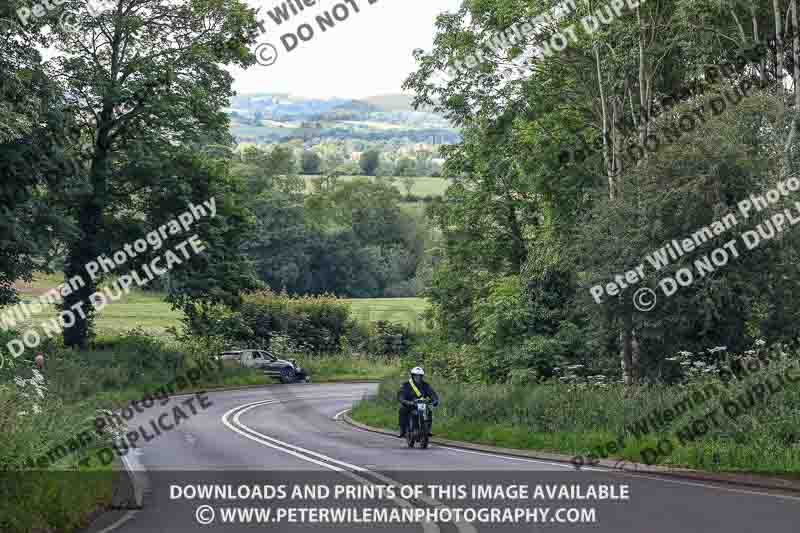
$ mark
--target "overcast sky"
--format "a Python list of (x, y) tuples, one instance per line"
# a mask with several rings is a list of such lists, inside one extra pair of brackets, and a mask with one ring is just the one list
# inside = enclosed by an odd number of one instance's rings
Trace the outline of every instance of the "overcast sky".
[[(302, 3), (304, 0), (246, 0), (251, 7), (261, 8), (257, 16), (264, 21), (265, 34), (259, 37), (258, 43), (271, 43), (279, 53), (271, 66), (256, 65), (245, 71), (237, 69), (232, 71), (235, 78), (234, 89), (241, 94), (250, 94), (258, 92), (281, 93), (317, 97), (344, 97), (359, 98), (381, 94), (402, 92), (401, 86), (406, 76), (416, 68), (411, 52), (416, 48), (431, 49), (435, 33), (434, 20), (440, 12), (457, 10), (462, 0), (376, 0), (371, 6), (368, 0), (317, 0), (317, 4), (298, 13), (279, 25), (269, 17), (267, 12), (290, 1)], [(282, 36), (297, 29), (303, 23), (310, 24), (315, 34), (306, 42), (300, 41), (295, 49), (287, 52), (281, 41)], [(323, 32), (315, 19), (340, 4), (345, 4), (330, 14), (344, 19)], [(270, 61), (269, 48), (262, 48), (265, 60)], [(360, 11), (356, 13), (352, 6), (353, 1)]]

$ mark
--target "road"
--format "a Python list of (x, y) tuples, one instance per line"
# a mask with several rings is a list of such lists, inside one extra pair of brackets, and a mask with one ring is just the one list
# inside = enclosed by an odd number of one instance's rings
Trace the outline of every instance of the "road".
[[(107, 515), (89, 529), (93, 533), (239, 531), (267, 528), (273, 531), (423, 531), (427, 533), (467, 533), (505, 531), (595, 531), (620, 533), (797, 532), (800, 519), (800, 496), (617, 472), (576, 470), (567, 465), (433, 446), (427, 450), (409, 449), (403, 440), (356, 429), (336, 418), (356, 401), (377, 390), (375, 384), (303, 384), (207, 394), (209, 405), (126, 456), (137, 470), (145, 472), (148, 486), (142, 511)], [(289, 509), (353, 508), (353, 512), (404, 510), (408, 513), (458, 508), (490, 508), (520, 510), (517, 518), (501, 523), (511, 515), (476, 515), (470, 518), (439, 514), (440, 522), (374, 522), (338, 524), (316, 522), (322, 515), (290, 515)], [(534, 498), (534, 486), (547, 487), (578, 485), (585, 495), (590, 486), (607, 485), (619, 499), (594, 500)], [(233, 514), (223, 523), (222, 514), (236, 508), (269, 510), (268, 524), (256, 523), (258, 518)], [(144, 424), (188, 398), (177, 397), (170, 404), (145, 411), (135, 423)], [(214, 499), (201, 499), (190, 492), (210, 483), (233, 494), (214, 494)], [(497, 487), (505, 493), (496, 499), (468, 494), (477, 485)], [(326, 486), (333, 494), (291, 494), (296, 487), (303, 491)], [(333, 499), (338, 486), (340, 491), (372, 488), (373, 494), (343, 492)], [(513, 485), (529, 486), (530, 494), (514, 494)], [(285, 498), (279, 501), (280, 494), (267, 494), (284, 484)], [(415, 484), (426, 487), (422, 494), (409, 494)], [(466, 486), (467, 497), (461, 498), (457, 486)]]

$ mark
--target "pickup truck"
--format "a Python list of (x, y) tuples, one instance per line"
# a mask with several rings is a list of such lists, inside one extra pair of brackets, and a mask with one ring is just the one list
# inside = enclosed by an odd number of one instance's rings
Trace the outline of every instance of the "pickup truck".
[(300, 381), (308, 380), (307, 372), (299, 366), (296, 360), (292, 359), (286, 360), (278, 358), (266, 350), (246, 349), (244, 350), (237, 350), (227, 351), (221, 354), (220, 359), (223, 361), (237, 361), (242, 367), (251, 368), (262, 369), (265, 375), (278, 378), (284, 383), (294, 383)]

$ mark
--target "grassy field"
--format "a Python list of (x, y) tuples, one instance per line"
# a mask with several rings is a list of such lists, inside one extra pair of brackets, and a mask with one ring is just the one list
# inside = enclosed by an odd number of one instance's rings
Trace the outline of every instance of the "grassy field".
[[(182, 312), (173, 310), (169, 304), (165, 302), (163, 294), (134, 291), (119, 301), (111, 303), (97, 313), (97, 332), (106, 335), (112, 335), (124, 332), (139, 327), (155, 336), (165, 336), (167, 328), (180, 326), (182, 316)], [(36, 325), (56, 317), (58, 313), (54, 307), (50, 307), (32, 316), (32, 320), (27, 321), (27, 325)], [(22, 294), (22, 299), (26, 302), (31, 302), (35, 296)]]
[[(411, 191), (412, 194), (418, 196), (442, 196), (450, 183), (448, 179), (432, 177), (413, 177), (414, 185)], [(405, 195), (406, 191), (402, 177), (395, 177), (394, 185), (396, 189)], [(312, 180), (319, 176), (303, 175), (306, 182), (306, 190), (310, 192), (312, 189)], [(348, 181), (357, 178), (365, 178), (373, 180), (377, 178), (364, 176), (342, 176), (339, 180)], [(388, 178), (378, 178), (376, 179), (383, 180)]]
[(350, 305), (353, 316), (365, 323), (380, 321), (387, 321), (406, 325), (413, 331), (418, 331), (426, 329), (424, 323), (420, 317), (421, 313), (427, 309), (428, 305), (425, 299), (421, 298), (373, 298), (371, 299), (348, 299), (342, 300)]
[[(130, 295), (117, 302), (111, 303), (97, 313), (97, 330), (100, 335), (115, 335), (138, 327), (157, 337), (165, 337), (167, 328), (181, 325), (182, 312), (173, 310), (164, 300), (164, 294), (138, 291), (132, 291)], [(350, 305), (354, 316), (362, 322), (373, 322), (381, 320), (404, 324), (415, 332), (425, 328), (419, 316), (427, 307), (426, 300), (419, 298), (380, 298), (376, 299), (344, 299)], [(57, 285), (61, 278), (57, 275), (38, 275), (32, 283), (20, 285), (22, 301), (30, 302), (39, 294)], [(37, 325), (57, 316), (56, 309), (52, 307), (32, 316), (27, 325)]]

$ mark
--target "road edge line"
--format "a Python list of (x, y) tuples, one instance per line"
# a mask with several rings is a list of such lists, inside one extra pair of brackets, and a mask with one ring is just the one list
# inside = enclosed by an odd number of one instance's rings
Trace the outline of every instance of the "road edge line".
[[(687, 469), (673, 469), (666, 467), (648, 465), (624, 461), (617, 461), (601, 460), (590, 468), (582, 468), (583, 470), (606, 471), (616, 471), (631, 474), (646, 474), (717, 483), (735, 486), (784, 491), (800, 493), (800, 480), (796, 482), (771, 478), (766, 478), (772, 482), (757, 480), (749, 480), (741, 475), (733, 473), (727, 473), (722, 475)], [(561, 463), (572, 464), (572, 457), (566, 455), (541, 452), (510, 449), (439, 438), (432, 438), (432, 443), (447, 447), (482, 452), (500, 456), (516, 457)], [(394, 432), (371, 426), (353, 420), (348, 413), (352, 410), (347, 410), (340, 418), (353, 427), (366, 431), (391, 436), (396, 436)], [(617, 466), (622, 462), (624, 466)]]

